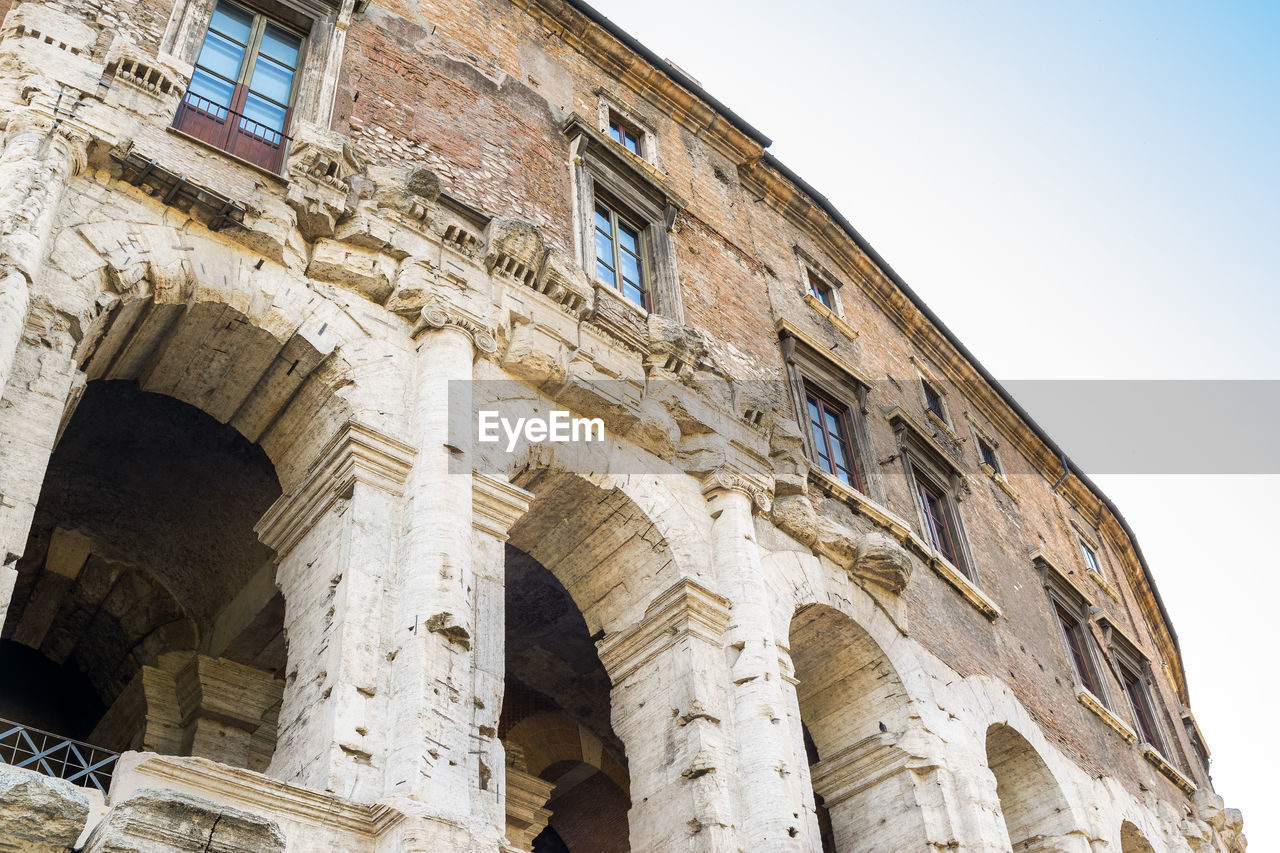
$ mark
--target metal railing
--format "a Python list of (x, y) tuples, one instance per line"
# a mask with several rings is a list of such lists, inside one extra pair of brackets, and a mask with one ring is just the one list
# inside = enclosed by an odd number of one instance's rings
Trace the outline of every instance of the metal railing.
[(82, 787), (91, 787), (105, 793), (109, 785), (118, 754), (105, 749), (6, 720), (0, 720), (0, 761), (17, 767), (30, 769), (55, 778), (64, 779)]
[[(283, 154), (291, 137), (283, 131), (258, 122), (226, 106), (187, 91), (181, 100), (173, 124), (174, 128), (257, 165), (278, 172), (283, 162)], [(290, 116), (286, 114), (286, 127)]]

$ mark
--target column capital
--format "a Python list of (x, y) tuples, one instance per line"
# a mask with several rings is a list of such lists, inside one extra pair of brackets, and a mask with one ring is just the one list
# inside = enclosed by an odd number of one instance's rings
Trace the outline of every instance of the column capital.
[(721, 466), (712, 470), (703, 480), (702, 493), (709, 500), (724, 492), (740, 492), (746, 496), (754, 507), (762, 512), (767, 512), (771, 509), (773, 482), (726, 466)]
[(337, 500), (350, 496), (356, 483), (361, 482), (400, 497), (415, 455), (414, 448), (355, 420), (349, 420), (319, 454), (298, 486), (275, 502), (255, 527), (260, 539), (280, 556), (290, 551), (314, 524)]
[(691, 579), (685, 578), (674, 584), (656, 598), (646, 611), (643, 621), (626, 630), (605, 638), (598, 643), (600, 657), (613, 683), (617, 686), (648, 661), (686, 636), (693, 636), (716, 645), (720, 644), (729, 621), (729, 601)]
[(478, 351), (487, 355), (497, 351), (497, 340), (484, 320), (472, 312), (439, 299), (434, 299), (423, 306), (411, 336), (416, 338), (428, 329), (442, 329), (451, 328), (462, 332), (470, 338)]
[(473, 471), (473, 527), (505, 541), (512, 526), (526, 513), (534, 497), (532, 493), (501, 479)]
[(12, 117), (5, 129), (4, 142), (6, 146), (20, 137), (26, 135), (40, 138), (41, 144), (45, 144), (61, 153), (68, 164), (68, 177), (73, 177), (83, 173), (87, 166), (87, 149), (92, 133), (73, 119), (60, 117), (52, 113), (49, 109), (34, 105)]

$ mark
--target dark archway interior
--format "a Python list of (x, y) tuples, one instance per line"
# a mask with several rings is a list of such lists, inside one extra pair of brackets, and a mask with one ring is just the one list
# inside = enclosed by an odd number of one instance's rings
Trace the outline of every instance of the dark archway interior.
[[(546, 806), (552, 813), (547, 827), (533, 842), (534, 853), (626, 853), (629, 849), (627, 815), (631, 800), (617, 780), (625, 780), (625, 749), (610, 725), (610, 683), (580, 609), (560, 581), (530, 555), (509, 545), (506, 554), (506, 689), (499, 731), (516, 766), (555, 785)], [(602, 746), (598, 758), (584, 741), (596, 741)]]
[[(199, 410), (172, 398), (143, 392), (131, 381), (91, 381), (51, 457), (3, 633), (5, 642), (0, 665), (29, 675), (5, 679), (4, 711), (22, 722), (69, 736), (84, 735), (138, 673), (166, 652), (194, 650), (219, 654), (227, 650), (206, 647), (229, 603), (272, 559), (271, 551), (260, 543), (252, 527), (281, 493), (272, 464), (260, 448)], [(257, 647), (240, 636), (229, 637), (251, 664), (268, 671), (284, 663), (279, 627), (259, 625)], [(274, 615), (268, 606), (259, 622), (281, 619), (277, 600)], [(24, 697), (12, 697), (13, 685), (23, 685)]]

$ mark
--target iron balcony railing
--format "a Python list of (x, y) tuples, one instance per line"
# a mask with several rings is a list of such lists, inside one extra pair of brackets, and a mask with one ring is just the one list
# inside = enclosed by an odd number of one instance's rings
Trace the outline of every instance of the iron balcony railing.
[(6, 720), (0, 720), (0, 760), (16, 767), (31, 769), (49, 776), (66, 780), (82, 787), (91, 787), (106, 793), (118, 756), (115, 752)]
[[(229, 107), (188, 92), (181, 99), (173, 124), (174, 128), (206, 142), (231, 154), (273, 172), (279, 173), (283, 165), (283, 158), (291, 137), (282, 131), (253, 120)], [(287, 129), (291, 114), (290, 110), (284, 120)]]

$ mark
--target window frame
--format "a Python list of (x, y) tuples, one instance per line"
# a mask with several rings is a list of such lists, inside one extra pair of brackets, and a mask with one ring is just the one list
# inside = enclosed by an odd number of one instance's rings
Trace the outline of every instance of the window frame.
[(1085, 564), (1086, 570), (1100, 577), (1105, 579), (1106, 575), (1102, 568), (1101, 560), (1095, 548), (1085, 540), (1085, 538), (1077, 533), (1076, 538), (1078, 546)]
[(978, 435), (977, 440), (977, 446), (980, 464), (988, 465), (992, 470), (992, 474), (1002, 474), (1002, 469), (997, 451), (994, 445), (983, 436)]
[[(650, 277), (646, 235), (644, 227), (621, 206), (613, 202), (608, 196), (597, 193), (593, 213), (593, 228), (595, 233), (602, 233), (598, 222), (594, 219), (603, 209), (610, 223), (610, 232), (607, 236), (612, 247), (611, 258), (613, 265), (610, 269), (616, 279), (612, 286), (626, 299), (636, 305), (647, 313), (651, 311), (652, 299), (649, 286)], [(640, 291), (641, 299), (638, 303), (627, 294), (625, 285), (628, 281), (622, 271), (622, 253), (627, 251), (618, 236), (624, 226), (634, 232), (637, 253), (627, 253), (635, 255), (640, 282), (630, 282)], [(599, 256), (597, 241), (595, 255), (596, 265), (592, 274), (594, 279), (608, 285), (608, 281), (599, 275), (599, 265), (604, 262)]]
[(805, 271), (810, 293), (820, 303), (829, 310), (838, 314), (838, 302), (836, 296), (835, 287), (825, 280), (811, 268), (806, 267)]
[(677, 213), (685, 203), (665, 186), (653, 168), (624, 151), (613, 139), (603, 134), (576, 113), (565, 122), (564, 131), (570, 142), (569, 153), (577, 201), (575, 215), (581, 264), (600, 288), (610, 288), (621, 296), (621, 291), (596, 277), (595, 242), (595, 209), (598, 197), (613, 204), (635, 224), (640, 225), (647, 280), (648, 306), (640, 312), (654, 313), (683, 322), (683, 307), (675, 255), (671, 237)]
[[(931, 413), (945, 423), (949, 423), (944, 395), (938, 389), (933, 381), (921, 375), (920, 381), (923, 398), (923, 403), (926, 413)], [(936, 401), (937, 406), (932, 405)]]
[[(967, 487), (967, 479), (957, 465), (933, 446), (931, 440), (916, 425), (901, 414), (901, 410), (895, 410), (890, 416), (917, 519), (918, 527), (926, 543), (931, 547), (972, 584), (981, 590), (979, 576), (969, 543), (960, 507), (962, 493)], [(938, 544), (933, 535), (935, 527), (921, 489), (921, 478), (937, 495), (942, 517), (946, 524), (952, 554), (948, 555)]]
[[(814, 453), (813, 458), (820, 468), (846, 485), (865, 494), (864, 476), (853, 432), (849, 406), (838, 401), (810, 380), (804, 379), (805, 416), (810, 428), (808, 432), (812, 443)], [(832, 453), (831, 436), (825, 417), (816, 425), (809, 414), (809, 407), (816, 404), (820, 408), (820, 414), (833, 416), (845, 435), (836, 437), (847, 462), (848, 480), (841, 476)], [(824, 437), (824, 448), (817, 447), (817, 436), (814, 431), (815, 425)], [(832, 469), (827, 469), (821, 462), (825, 455)]]
[[(192, 92), (190, 84), (183, 95), (172, 123), (174, 128), (233, 156), (274, 173), (280, 173), (286, 157), (302, 75), (307, 63), (309, 40), (306, 32), (254, 5), (236, 0), (215, 0), (205, 24), (193, 65), (192, 81), (199, 72), (231, 86), (230, 103), (222, 104)], [(250, 88), (261, 62), (283, 65), (277, 59), (262, 53), (262, 42), (269, 26), (298, 39), (296, 63), (292, 68), (287, 102), (282, 104)], [(236, 77), (232, 80), (211, 67), (199, 65), (199, 60), (212, 35), (232, 42), (243, 49)], [(231, 7), (249, 17), (249, 32), (245, 43), (238, 42), (233, 35), (214, 29), (214, 15), (220, 6)], [(249, 117), (244, 112), (250, 95), (283, 109), (284, 113), (279, 130)], [(208, 103), (209, 108), (194, 105), (192, 98)], [(246, 121), (263, 131), (258, 132), (244, 126)]]
[[(805, 457), (813, 468), (875, 501), (883, 503), (884, 493), (877, 467), (870, 464), (869, 452), (872, 445), (867, 426), (867, 396), (871, 387), (870, 381), (847, 366), (832, 359), (827, 352), (798, 329), (784, 321), (779, 328), (779, 340), (794, 412), (801, 429)], [(837, 476), (821, 469), (809, 420), (806, 393), (811, 386), (836, 405), (843, 407), (852, 465), (858, 484), (850, 486)]]
[[(1101, 644), (1090, 627), (1092, 614), (1097, 612), (1086, 596), (1052, 563), (1043, 554), (1038, 554), (1033, 562), (1041, 575), (1052, 617), (1058, 628), (1076, 688), (1088, 690), (1108, 711), (1114, 711), (1116, 706), (1105, 676), (1106, 668)], [(1078, 642), (1076, 647), (1071, 644), (1072, 636)], [(1079, 671), (1082, 664), (1085, 671)]]
[[(645, 140), (646, 134), (633, 123), (622, 116), (616, 109), (608, 108), (608, 136), (626, 150), (639, 157), (645, 158)], [(634, 142), (634, 148), (627, 145), (628, 137)], [(618, 136), (613, 135), (616, 129)]]

